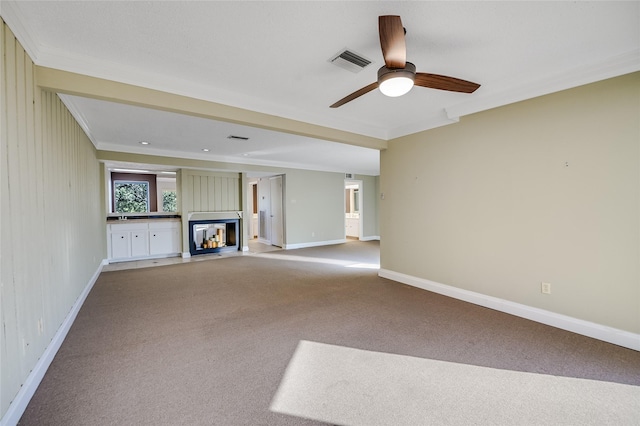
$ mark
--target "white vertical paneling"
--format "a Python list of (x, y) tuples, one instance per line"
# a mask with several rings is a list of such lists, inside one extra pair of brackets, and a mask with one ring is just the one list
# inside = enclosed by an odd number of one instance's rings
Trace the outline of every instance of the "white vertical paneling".
[(208, 211), (214, 211), (216, 210), (215, 203), (215, 180), (216, 178), (212, 176), (207, 176), (208, 184), (208, 186), (209, 190), (207, 195), (208, 207)]
[(205, 176), (201, 176), (200, 179), (201, 184), (200, 189), (200, 193), (201, 207), (202, 211), (206, 211), (208, 208), (208, 202), (207, 198), (208, 194), (208, 178)]
[[(1, 284), (0, 383), (0, 418), (4, 414), (76, 301), (105, 257), (104, 213), (101, 209), (101, 192), (99, 168), (95, 149), (56, 94), (41, 91), (34, 80), (34, 65), (9, 28), (1, 21), (1, 116), (0, 170), (1, 214), (0, 240)], [(38, 326), (41, 320), (44, 330)]]
[[(11, 176), (20, 179), (14, 186), (20, 193), (17, 199), (21, 201), (16, 207), (23, 211), (34, 211), (33, 199), (35, 190), (30, 154), (30, 145), (28, 125), (33, 125), (33, 109), (29, 108), (31, 101), (27, 99), (27, 86), (33, 84), (32, 76), (27, 74), (25, 62), (28, 58), (23, 49), (16, 48), (15, 59), (16, 63), (17, 93), (16, 97), (18, 122), (17, 150), (19, 170), (17, 175)], [(33, 260), (29, 258), (29, 241), (35, 241), (37, 229), (29, 222), (22, 220), (20, 224), (20, 230), (21, 248), (19, 260), (26, 291), (16, 292), (17, 322), (22, 325), (21, 336), (23, 343), (23, 355), (22, 362), (25, 368), (30, 365), (34, 365), (38, 357), (36, 341), (37, 341), (37, 319), (33, 313), (40, 311), (32, 305), (40, 305), (38, 282), (34, 282), (33, 271), (29, 264)]]
[(240, 186), (240, 179), (229, 179), (229, 191), (230, 195), (229, 200), (230, 210), (242, 210), (243, 208), (241, 201)]
[(235, 173), (215, 173), (199, 171), (183, 170), (185, 182), (188, 183), (183, 186), (188, 193), (182, 194), (186, 201), (187, 211), (237, 211), (241, 209), (240, 202), (240, 175)]
[(216, 177), (215, 182), (214, 205), (216, 208), (215, 212), (216, 211), (224, 211), (226, 207), (222, 205), (223, 188), (222, 187), (222, 178), (220, 177)]
[(192, 195), (193, 205), (193, 211), (202, 211), (201, 205), (201, 201), (200, 190), (201, 180), (200, 176), (194, 176), (193, 178), (193, 182), (194, 182)]
[(227, 210), (231, 210), (231, 206), (233, 206), (233, 192), (232, 194), (233, 186), (233, 180), (231, 179), (225, 179), (223, 183), (223, 184), (225, 188), (226, 196), (224, 200), (226, 204), (226, 208)]
[(2, 145), (3, 149), (2, 176), (2, 196), (1, 239), (2, 243), (0, 256), (2, 260), (1, 312), (2, 328), (0, 335), (0, 347), (2, 351), (0, 355), (1, 369), (1, 384), (0, 393), (3, 397), (1, 402), (2, 414), (6, 411), (11, 399), (3, 396), (10, 392), (12, 398), (17, 391), (16, 387), (20, 385), (21, 368), (12, 365), (12, 361), (19, 361), (20, 357), (19, 332), (16, 309), (16, 287), (15, 276), (13, 272), (14, 258), (18, 257), (14, 241), (16, 230), (11, 226), (16, 213), (16, 207), (10, 202), (12, 195), (16, 190), (10, 181), (10, 171), (14, 169), (12, 163), (16, 156), (17, 128), (15, 58), (15, 39), (9, 28), (3, 25), (2, 31), (3, 35), (3, 79), (2, 102), (3, 106)]
[(184, 208), (187, 209), (182, 211), (195, 211), (194, 208), (193, 200), (194, 176), (190, 175), (186, 175), (183, 177), (184, 181), (184, 187), (186, 191), (182, 194), (184, 201)]

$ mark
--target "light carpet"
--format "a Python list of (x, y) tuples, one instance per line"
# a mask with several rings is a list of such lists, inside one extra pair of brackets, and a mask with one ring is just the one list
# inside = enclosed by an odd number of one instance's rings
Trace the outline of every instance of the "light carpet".
[(271, 405), (271, 411), (342, 425), (532, 425), (605, 425), (640, 424), (640, 387), (609, 382), (512, 371), (364, 350), (300, 340)]

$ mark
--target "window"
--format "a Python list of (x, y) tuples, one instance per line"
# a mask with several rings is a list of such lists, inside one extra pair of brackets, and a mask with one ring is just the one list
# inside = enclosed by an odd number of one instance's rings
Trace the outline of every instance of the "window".
[(141, 213), (150, 211), (149, 200), (149, 183), (142, 181), (114, 181), (114, 195), (115, 213)]
[(359, 189), (353, 189), (353, 193), (352, 191), (353, 197), (353, 212), (355, 213), (359, 213)]
[(177, 212), (177, 195), (175, 190), (162, 190), (162, 211), (167, 212)]
[(155, 174), (145, 174), (131, 173), (111, 172), (111, 212), (116, 213), (135, 213), (156, 212), (160, 203)]
[(120, 214), (125, 213), (143, 213), (166, 212), (178, 213), (179, 203), (175, 177), (165, 177), (150, 173), (138, 173), (119, 171), (111, 171), (110, 182), (110, 213)]

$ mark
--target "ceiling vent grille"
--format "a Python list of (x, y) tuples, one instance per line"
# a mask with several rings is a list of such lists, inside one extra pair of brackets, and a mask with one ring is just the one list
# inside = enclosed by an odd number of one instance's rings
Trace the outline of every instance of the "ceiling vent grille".
[(329, 59), (329, 61), (335, 65), (352, 72), (357, 73), (372, 63), (372, 61), (364, 57), (363, 56), (345, 48)]
[(230, 135), (226, 138), (234, 140), (241, 140), (245, 141), (250, 139), (247, 137), (232, 135)]

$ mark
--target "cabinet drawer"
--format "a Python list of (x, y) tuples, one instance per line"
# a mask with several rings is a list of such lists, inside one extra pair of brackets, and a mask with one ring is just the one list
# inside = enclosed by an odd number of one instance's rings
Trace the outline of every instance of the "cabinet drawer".
[(148, 228), (148, 224), (146, 223), (133, 223), (131, 224), (115, 224), (109, 225), (110, 227), (111, 232), (136, 231), (134, 230), (147, 230)]
[(149, 229), (178, 229), (180, 226), (180, 222), (176, 221), (164, 221), (160, 222), (150, 222), (149, 225)]

